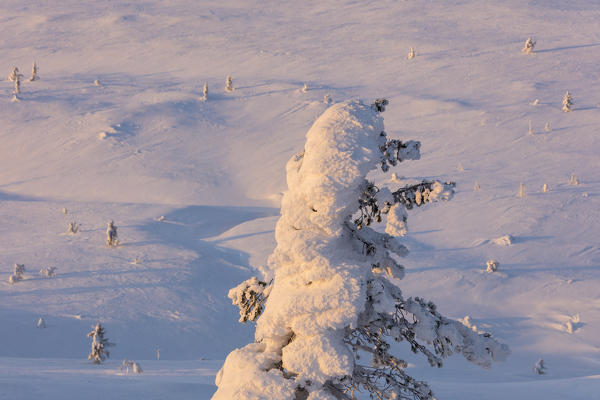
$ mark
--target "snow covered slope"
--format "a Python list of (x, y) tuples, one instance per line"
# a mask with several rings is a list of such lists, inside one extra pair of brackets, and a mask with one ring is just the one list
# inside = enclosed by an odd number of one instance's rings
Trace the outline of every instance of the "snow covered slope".
[[(479, 371), (459, 360), (449, 360), (445, 368), (434, 371), (417, 359), (411, 375), (428, 380), (439, 398), (591, 399), (600, 392), (600, 138), (600, 71), (600, 4), (595, 0), (467, 1), (341, 1), (321, 2), (149, 0), (125, 3), (112, 0), (50, 2), (5, 0), (0, 3), (0, 68), (7, 76), (15, 65), (25, 74), (20, 102), (11, 102), (12, 83), (0, 83), (0, 255), (0, 371), (19, 370), (14, 374), (3, 374), (0, 398), (34, 398), (21, 384), (36, 375), (54, 398), (70, 388), (81, 388), (90, 375), (75, 373), (89, 352), (89, 326), (101, 319), (115, 347), (109, 364), (114, 390), (105, 397), (117, 399), (120, 376), (116, 374), (120, 359), (151, 360), (160, 347), (156, 387), (185, 387), (171, 398), (208, 398), (217, 387), (192, 385), (186, 370), (206, 384), (206, 369), (216, 373), (219, 361), (186, 365), (202, 357), (221, 361), (230, 350), (252, 340), (253, 327), (237, 324), (237, 312), (226, 297), (228, 289), (254, 274), (274, 247), (273, 236), (288, 158), (303, 147), (305, 132), (327, 107), (322, 97), (329, 93), (333, 100), (389, 98), (384, 124), (389, 136), (422, 141), (422, 160), (397, 166), (398, 187), (423, 177), (457, 181), (457, 194), (451, 202), (414, 211), (409, 217), (407, 275), (401, 285), (407, 295), (420, 294), (436, 302), (444, 315), (471, 320), (511, 346), (513, 357), (489, 371)], [(108, 220), (115, 220), (122, 246), (111, 249), (104, 247), (104, 231)], [(126, 388), (128, 398), (146, 398), (149, 382), (143, 379)], [(12, 285), (7, 282), (14, 263), (26, 264), (25, 280)], [(574, 112), (563, 114), (561, 100), (568, 89), (574, 97)], [(530, 369), (543, 356), (549, 374), (537, 377)], [(32, 62), (39, 62), (41, 81), (26, 82)], [(528, 55), (520, 51), (529, 35), (538, 40), (534, 52)], [(493, 258), (501, 262), (498, 273), (484, 273), (486, 260)], [(58, 267), (56, 278), (43, 278), (36, 272), (50, 266)], [(79, 234), (66, 234), (68, 223), (75, 220), (82, 225)], [(234, 92), (224, 92), (226, 75), (233, 76)], [(511, 245), (497, 245), (493, 240), (511, 234)], [(201, 101), (203, 82), (209, 83), (208, 102)], [(40, 315), (47, 321), (47, 329), (34, 328)], [(51, 369), (62, 371), (59, 381), (49, 378)], [(526, 198), (517, 198), (520, 183), (525, 185)], [(415, 47), (416, 58), (407, 60), (408, 47)], [(572, 173), (580, 184), (568, 185)]]

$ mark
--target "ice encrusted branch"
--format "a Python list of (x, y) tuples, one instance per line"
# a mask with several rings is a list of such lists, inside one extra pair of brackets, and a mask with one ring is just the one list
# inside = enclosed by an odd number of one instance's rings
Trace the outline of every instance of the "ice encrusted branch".
[(248, 321), (254, 322), (259, 317), (263, 310), (263, 305), (270, 293), (272, 280), (269, 284), (259, 280), (255, 277), (252, 277), (229, 291), (228, 296), (232, 301), (233, 304), (239, 307), (240, 313), (240, 317), (239, 322), (244, 323)]

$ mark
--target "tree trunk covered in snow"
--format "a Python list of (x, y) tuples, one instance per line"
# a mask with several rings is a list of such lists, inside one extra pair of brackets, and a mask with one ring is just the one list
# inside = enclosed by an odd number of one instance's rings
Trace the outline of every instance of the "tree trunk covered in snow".
[[(304, 151), (291, 159), (286, 166), (288, 189), (282, 200), (281, 216), (276, 228), (277, 246), (268, 262), (270, 276), (246, 281), (230, 291), (230, 297), (240, 308), (241, 322), (256, 320), (255, 342), (230, 353), (216, 379), (218, 390), (212, 399), (241, 399), (352, 399), (358, 391), (368, 392), (378, 399), (430, 399), (434, 397), (426, 383), (414, 379), (405, 373), (406, 362), (390, 353), (390, 342), (406, 341), (413, 352), (422, 353), (432, 366), (441, 366), (444, 357), (456, 352), (482, 367), (489, 367), (492, 360), (503, 360), (510, 351), (487, 334), (474, 331), (459, 322), (442, 317), (432, 303), (419, 298), (404, 298), (396, 283), (403, 275), (404, 267), (396, 261), (408, 253), (397, 237), (406, 234), (406, 210), (432, 202), (449, 199), (453, 193), (453, 183), (428, 181), (398, 189), (378, 188), (365, 178), (368, 172), (379, 167), (385, 172), (402, 160), (418, 160), (420, 143), (386, 139), (381, 114), (387, 101), (369, 106), (355, 100), (333, 105), (316, 121), (308, 133)], [(386, 223), (385, 233), (376, 232), (370, 225), (379, 222)]]

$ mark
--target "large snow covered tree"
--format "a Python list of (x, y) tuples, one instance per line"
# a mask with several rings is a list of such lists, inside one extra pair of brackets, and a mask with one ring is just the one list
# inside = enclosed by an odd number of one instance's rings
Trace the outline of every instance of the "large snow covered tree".
[(92, 331), (87, 334), (87, 336), (92, 338), (91, 351), (88, 356), (88, 360), (93, 360), (93, 363), (97, 364), (101, 364), (106, 358), (110, 356), (110, 352), (106, 349), (116, 344), (109, 342), (108, 338), (105, 338), (105, 329), (98, 322), (94, 327)]
[[(361, 392), (376, 399), (433, 399), (433, 394), (428, 385), (409, 376), (405, 371), (407, 363), (393, 353), (390, 343), (397, 341), (406, 342), (413, 352), (423, 354), (432, 366), (442, 366), (442, 359), (454, 353), (461, 353), (467, 360), (487, 368), (493, 360), (503, 360), (510, 351), (487, 333), (475, 331), (459, 322), (442, 317), (433, 303), (418, 297), (404, 298), (397, 284), (405, 268), (397, 261), (409, 252), (397, 237), (406, 234), (407, 210), (432, 202), (449, 199), (453, 193), (453, 183), (426, 181), (394, 190), (376, 186), (366, 179), (367, 173), (378, 167), (385, 172), (401, 161), (420, 159), (420, 142), (387, 139), (380, 112), (386, 108), (387, 100), (377, 100), (371, 107), (357, 100), (334, 104), (316, 121), (308, 133), (304, 151), (293, 157), (286, 166), (288, 189), (282, 200), (281, 217), (276, 226), (277, 247), (269, 257), (267, 270), (262, 279), (252, 278), (230, 291), (229, 295), (240, 308), (240, 322), (256, 321), (255, 342), (230, 353), (216, 378), (218, 388), (213, 400), (249, 399), (308, 400), (355, 399)], [(386, 224), (384, 233), (371, 228), (380, 222)]]

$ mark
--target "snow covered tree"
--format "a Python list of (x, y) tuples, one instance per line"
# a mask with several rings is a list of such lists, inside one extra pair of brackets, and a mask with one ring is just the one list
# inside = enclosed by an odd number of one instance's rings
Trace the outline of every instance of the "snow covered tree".
[(9, 283), (13, 284), (14, 283), (23, 280), (23, 275), (25, 271), (25, 267), (24, 264), (19, 264), (15, 263), (14, 266), (14, 272), (9, 278)]
[(534, 48), (536, 44), (536, 40), (535, 42), (531, 37), (529, 37), (526, 42), (522, 51), (528, 54), (532, 53)]
[(107, 338), (104, 337), (105, 333), (105, 329), (101, 325), (100, 323), (97, 323), (91, 332), (88, 333), (87, 336), (92, 338), (91, 352), (88, 356), (88, 360), (93, 360), (94, 364), (99, 364), (103, 362), (106, 358), (110, 356), (110, 352), (105, 348), (110, 347), (116, 345), (109, 342)]
[(46, 328), (46, 324), (45, 320), (41, 317), (40, 317), (37, 322), (36, 327), (41, 329)]
[(19, 73), (19, 71), (18, 67), (13, 67), (13, 69), (7, 79), (7, 80), (11, 82), (15, 82), (18, 78), (23, 76), (23, 75)]
[(520, 183), (519, 190), (517, 194), (517, 197), (520, 198), (525, 198), (526, 196), (525, 184), (524, 183)]
[(486, 270), (488, 273), (492, 273), (497, 271), (499, 266), (499, 262), (495, 260), (488, 260), (486, 263)]
[(115, 247), (119, 244), (117, 233), (117, 227), (115, 226), (113, 221), (109, 221), (107, 225), (106, 235), (107, 237), (106, 245), (110, 247)]
[(15, 78), (14, 83), (13, 97), (12, 97), (11, 101), (15, 102), (20, 100), (19, 96), (21, 93), (20, 87), (21, 83), (21, 79), (22, 75), (21, 74), (17, 74)]
[(536, 363), (533, 368), (534, 373), (538, 374), (536, 375), (541, 375), (546, 374), (546, 367), (543, 359), (541, 357)]
[(35, 61), (32, 66), (32, 70), (30, 79), (28, 80), (30, 81), (34, 81), (39, 80), (38, 69), (37, 63)]
[[(409, 376), (405, 371), (407, 363), (392, 353), (390, 342), (405, 341), (413, 352), (423, 354), (432, 366), (441, 366), (443, 358), (458, 352), (468, 360), (486, 368), (494, 361), (503, 360), (509, 353), (508, 348), (495, 340), (490, 334), (477, 331), (442, 316), (434, 304), (419, 297), (405, 298), (396, 284), (403, 277), (404, 268), (397, 260), (409, 252), (397, 236), (405, 235), (407, 211), (426, 204), (448, 199), (452, 196), (454, 184), (437, 181), (424, 181), (392, 190), (386, 187), (379, 187), (366, 179), (367, 173), (378, 167), (385, 172), (400, 162), (420, 159), (420, 142), (390, 139), (385, 135), (381, 114), (388, 100), (378, 99), (371, 107), (359, 101), (338, 102), (323, 113), (309, 130), (304, 150), (292, 158), (286, 166), (288, 190), (282, 198), (281, 215), (276, 228), (277, 247), (269, 258), (267, 271), (262, 279), (252, 278), (230, 291), (229, 295), (240, 308), (241, 321), (256, 321), (255, 342), (230, 353), (216, 378), (217, 390), (213, 400), (271, 399), (286, 400), (318, 400), (353, 399), (356, 392), (365, 391), (374, 399), (433, 399), (433, 394), (428, 385)], [(385, 234), (374, 230), (371, 225), (385, 221)]]
[(75, 221), (71, 222), (70, 222), (68, 226), (67, 233), (72, 234), (76, 234), (79, 230), (79, 224)]
[(203, 89), (203, 95), (202, 100), (205, 101), (207, 100), (208, 94), (208, 87), (207, 82), (204, 82)]
[(407, 58), (410, 60), (414, 59), (416, 56), (416, 54), (413, 48), (414, 47), (410, 47), (409, 52)]
[(40, 276), (45, 277), (55, 277), (57, 268), (55, 267), (49, 267), (45, 268), (41, 268), (39, 272)]
[(565, 112), (570, 112), (572, 111), (572, 107), (574, 103), (571, 95), (569, 91), (567, 91), (564, 96), (563, 99), (562, 103), (563, 105), (562, 110)]
[(232, 92), (234, 89), (232, 83), (232, 78), (231, 76), (227, 76), (226, 81), (226, 85), (225, 90), (228, 92)]

